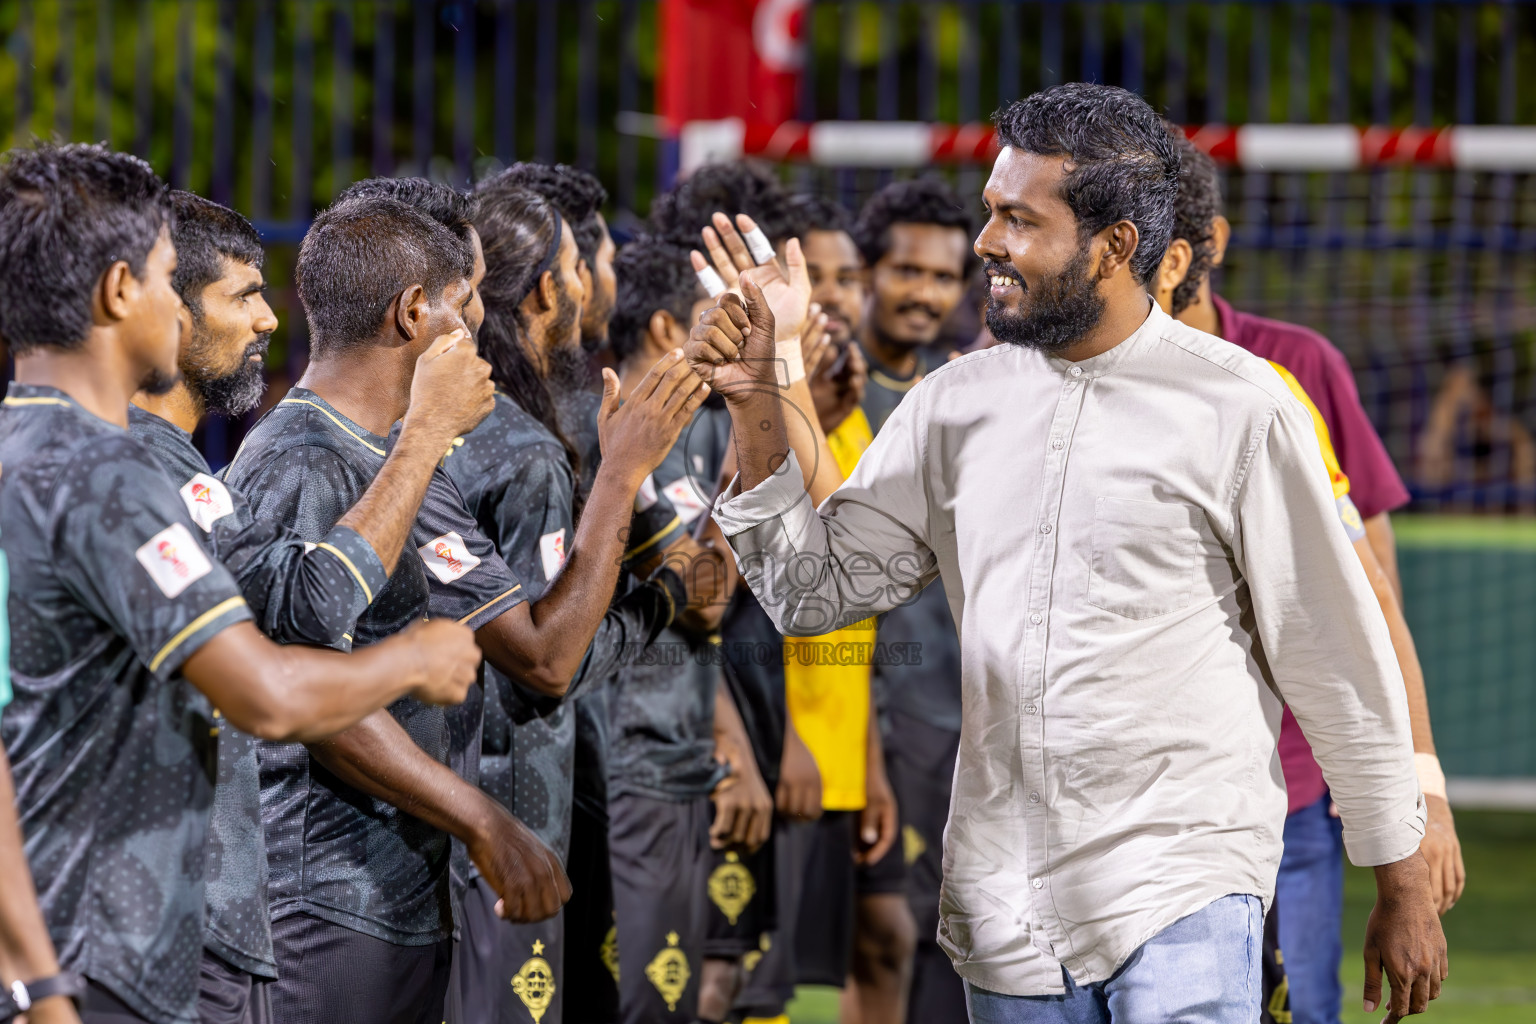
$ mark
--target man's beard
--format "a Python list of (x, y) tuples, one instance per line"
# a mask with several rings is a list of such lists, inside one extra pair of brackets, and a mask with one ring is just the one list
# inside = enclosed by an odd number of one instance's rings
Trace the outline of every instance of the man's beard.
[(548, 370), (545, 383), (552, 395), (558, 396), (585, 389), (589, 373), (588, 351), (581, 345), (569, 345), (568, 340), (580, 314), (580, 308), (563, 287), (557, 290), (556, 316), (550, 326), (550, 335), (554, 342), (547, 355)]
[[(608, 347), (608, 325), (613, 313), (611, 302), (606, 309), (593, 309), (589, 307), (582, 312), (581, 349), (589, 354), (599, 353)], [(587, 322), (590, 318), (591, 324)]]
[(985, 271), (990, 275), (997, 273), (1014, 277), (1025, 290), (1024, 310), (1016, 313), (1005, 308), (995, 299), (989, 299), (985, 317), (987, 327), (999, 341), (1055, 354), (1071, 347), (1098, 324), (1107, 305), (1089, 274), (1091, 255), (1089, 247), (1084, 245), (1059, 273), (1030, 290), (1012, 265), (989, 262)]
[(183, 363), (182, 370), (189, 388), (202, 403), (206, 412), (229, 417), (241, 416), (258, 405), (266, 388), (264, 363), (261, 359), (252, 360), (251, 356), (265, 356), (272, 334), (268, 332), (258, 336), (243, 351), (238, 368), (231, 372), (219, 374), (202, 359), (205, 349), (196, 342)]
[(161, 396), (172, 390), (182, 379), (182, 374), (178, 372), (166, 373), (156, 369), (150, 369), (139, 382), (137, 390), (152, 396)]

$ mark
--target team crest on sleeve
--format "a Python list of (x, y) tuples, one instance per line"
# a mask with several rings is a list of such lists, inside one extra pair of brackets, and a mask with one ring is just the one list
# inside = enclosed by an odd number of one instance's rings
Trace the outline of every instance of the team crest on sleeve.
[(546, 580), (552, 581), (564, 566), (566, 561), (566, 530), (562, 528), (558, 530), (541, 536), (539, 543), (543, 569)]
[(463, 577), (480, 563), (481, 559), (471, 553), (461, 535), (451, 531), (419, 547), (418, 551), (427, 567), (442, 583), (451, 583)]
[(556, 989), (552, 967), (543, 956), (544, 942), (536, 940), (532, 945), (532, 955), (521, 967), (511, 981), (511, 987), (527, 1009), (535, 1024), (540, 1024), (541, 1018), (551, 1005)]
[(179, 491), (193, 521), (206, 532), (211, 532), (213, 524), (234, 511), (233, 501), (224, 483), (212, 476), (197, 472)]
[(211, 572), (211, 563), (190, 531), (182, 523), (174, 523), (152, 537), (135, 551), (135, 557), (166, 597), (175, 598), (194, 582)]
[(679, 516), (685, 524), (690, 523), (706, 510), (707, 504), (694, 485), (690, 477), (685, 476), (662, 487), (662, 493), (671, 501)]
[(642, 513), (655, 505), (658, 499), (657, 487), (653, 476), (648, 474), (642, 483), (637, 493), (633, 507), (635, 513)]

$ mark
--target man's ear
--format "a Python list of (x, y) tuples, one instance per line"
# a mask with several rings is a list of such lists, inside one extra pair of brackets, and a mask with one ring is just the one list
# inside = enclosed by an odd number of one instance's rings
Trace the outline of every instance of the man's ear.
[(1106, 245), (1099, 267), (1099, 278), (1104, 279), (1111, 278), (1123, 268), (1127, 269), (1139, 243), (1139, 232), (1130, 220), (1122, 220), (1104, 229), (1099, 236), (1105, 240)]
[(1219, 215), (1212, 221), (1212, 241), (1213, 251), (1212, 266), (1219, 266), (1223, 264), (1225, 252), (1231, 237), (1231, 226), (1229, 220), (1223, 216)]
[(665, 352), (683, 345), (687, 339), (687, 332), (670, 312), (663, 309), (654, 311), (648, 322), (648, 335), (651, 345), (660, 351)]
[(538, 311), (542, 313), (554, 309), (557, 303), (557, 287), (552, 270), (546, 270), (540, 276), (535, 290), (538, 301)]
[(1164, 312), (1170, 312), (1171, 297), (1174, 290), (1183, 283), (1188, 275), (1193, 257), (1193, 251), (1187, 239), (1176, 238), (1170, 244), (1154, 276), (1154, 297), (1164, 308)]
[(140, 286), (138, 281), (133, 275), (126, 261), (119, 260), (115, 262), (100, 276), (93, 297), (93, 319), (99, 324), (107, 324), (125, 319), (130, 315), (132, 305), (138, 297)]
[(394, 322), (396, 329), (405, 340), (414, 341), (430, 313), (430, 307), (425, 290), (420, 284), (411, 284), (395, 298)]

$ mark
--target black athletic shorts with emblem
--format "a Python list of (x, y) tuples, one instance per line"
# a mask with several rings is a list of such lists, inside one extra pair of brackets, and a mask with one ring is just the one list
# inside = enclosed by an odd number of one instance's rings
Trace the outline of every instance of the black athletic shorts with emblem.
[(709, 849), (709, 872), (700, 879), (705, 891), (708, 922), (704, 949), (707, 957), (725, 959), (739, 959), (762, 947), (763, 938), (775, 929), (777, 922), (777, 880), (775, 868), (774, 841), (771, 834), (769, 840), (754, 852)]
[(706, 797), (679, 802), (625, 793), (611, 795), (609, 810), (610, 864), (613, 878), (621, 1024), (690, 1024), (697, 1016), (699, 987), (707, 928), (707, 899), (699, 880), (707, 875), (710, 863), (707, 835), (712, 807)]
[(567, 985), (563, 970), (565, 942), (563, 912), (541, 923), (510, 923), (494, 914), (498, 896), (479, 876), (471, 882), (463, 898), (462, 939), (455, 947), (444, 1015), (445, 1024), (559, 1024), (567, 1019), (561, 1009)]

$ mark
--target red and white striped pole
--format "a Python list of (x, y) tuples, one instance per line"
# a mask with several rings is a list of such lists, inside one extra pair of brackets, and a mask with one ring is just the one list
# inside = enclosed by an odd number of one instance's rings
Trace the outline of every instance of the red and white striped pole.
[[(1427, 166), (1473, 171), (1536, 172), (1536, 126), (1469, 125), (1434, 128), (1359, 126), (1348, 124), (1250, 124), (1186, 126), (1186, 135), (1219, 162), (1250, 171), (1348, 171), (1387, 166)], [(753, 124), (735, 119), (687, 122), (679, 133), (681, 170), (685, 175), (707, 162), (753, 156), (775, 161), (802, 161), (824, 166), (895, 168), (990, 162), (997, 152), (994, 128), (984, 123), (958, 125), (899, 121), (788, 121), (775, 125)]]

